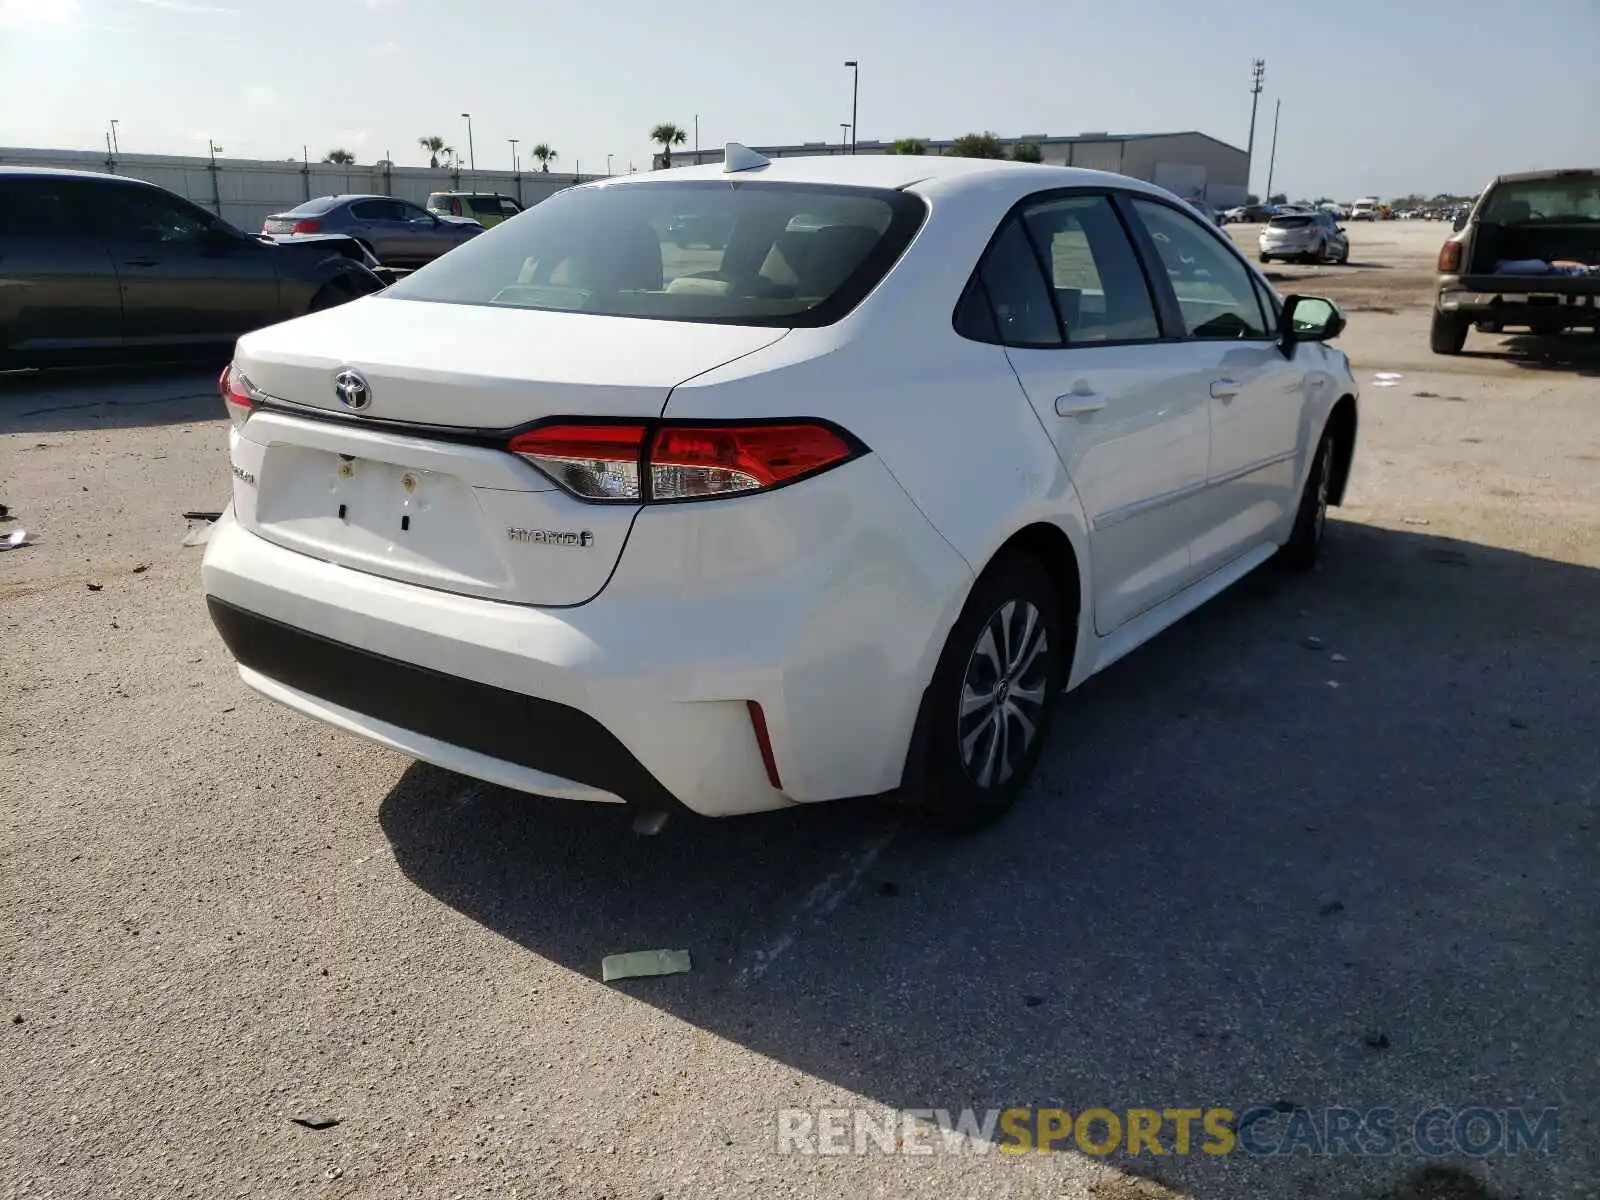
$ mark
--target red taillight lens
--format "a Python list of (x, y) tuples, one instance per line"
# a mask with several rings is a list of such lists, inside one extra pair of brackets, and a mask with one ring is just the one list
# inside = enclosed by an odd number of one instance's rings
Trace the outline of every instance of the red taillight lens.
[(1444, 274), (1454, 274), (1459, 273), (1462, 259), (1462, 243), (1454, 240), (1445, 243), (1440, 250), (1437, 261), (1438, 272)]
[(291, 230), (291, 234), (308, 234), (322, 232), (323, 224), (320, 220), (312, 219), (303, 219), (295, 222)]
[(810, 424), (718, 426), (666, 426), (657, 433), (648, 457), (652, 499), (689, 499), (767, 489), (843, 461), (852, 456), (852, 448), (841, 436), (826, 427)]
[(640, 500), (642, 496), (640, 466), (648, 430), (642, 425), (596, 425), (562, 424), (547, 426), (513, 437), (508, 449), (530, 461), (554, 481), (581, 498), (595, 500)]
[(578, 498), (593, 500), (629, 500), (637, 502), (703, 499), (762, 491), (820, 471), (853, 458), (858, 450), (840, 432), (818, 423), (797, 422), (780, 424), (608, 425), (553, 424), (516, 436), (508, 446)]
[(247, 378), (231, 363), (218, 378), (219, 390), (232, 423), (237, 428), (243, 426), (255, 409), (252, 386)]

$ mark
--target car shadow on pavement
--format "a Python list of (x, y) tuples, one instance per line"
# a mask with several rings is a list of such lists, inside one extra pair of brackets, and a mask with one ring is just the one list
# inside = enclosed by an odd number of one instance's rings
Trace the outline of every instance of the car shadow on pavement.
[[(1306, 578), (1260, 572), (1062, 701), (1039, 777), (1005, 823), (967, 839), (935, 838), (892, 808), (849, 803), (717, 823), (680, 820), (654, 839), (630, 837), (622, 812), (536, 800), (416, 765), (384, 801), (379, 819), (405, 875), (442, 902), (539, 955), (596, 980), (606, 953), (687, 947), (693, 973), (614, 985), (678, 1018), (878, 1103), (901, 1108), (1061, 1107), (1395, 1108), (1404, 1123), (1431, 1106), (1562, 1106), (1560, 1155), (1462, 1161), (1496, 1189), (1561, 1195), (1600, 1147), (1581, 1114), (1600, 1111), (1592, 987), (1600, 959), (1593, 913), (1600, 747), (1594, 737), (1600, 571), (1434, 536), (1337, 522), (1324, 566)], [(1193, 1156), (1116, 1161), (1207, 1198), (1262, 1192), (1335, 1198), (1391, 1189), (1419, 1158)]]
[(1462, 357), (1499, 360), (1530, 370), (1562, 372), (1587, 377), (1600, 377), (1600, 337), (1584, 331), (1554, 336), (1540, 336), (1521, 334), (1503, 336), (1498, 346), (1492, 349), (1470, 348), (1462, 352)]
[(225, 355), (181, 363), (6, 374), (0, 376), (0, 434), (47, 433), (183, 424), (224, 417), (215, 379), (227, 359)]

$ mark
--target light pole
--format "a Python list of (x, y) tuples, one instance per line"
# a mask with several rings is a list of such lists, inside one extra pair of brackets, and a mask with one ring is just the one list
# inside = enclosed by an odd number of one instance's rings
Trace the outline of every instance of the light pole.
[(853, 70), (852, 103), (852, 117), (849, 125), (850, 135), (850, 142), (849, 153), (854, 154), (856, 150), (856, 133), (858, 126), (859, 66), (858, 60), (848, 60), (843, 64)]
[(117, 127), (119, 123), (118, 119), (110, 119), (110, 123), (112, 146), (112, 151), (115, 156), (120, 152)]
[(517, 152), (517, 147), (519, 139), (509, 137), (508, 141), (511, 147), (513, 158), (513, 174), (518, 174), (520, 170)]
[(1253, 141), (1255, 129), (1258, 100), (1263, 88), (1265, 64), (1264, 59), (1253, 59), (1252, 64), (1252, 84), (1251, 88), (1252, 100), (1251, 118), (1247, 148), (1246, 181), (1247, 203), (1251, 179), (1251, 171), (1253, 163)]
[(693, 123), (694, 127), (694, 141), (695, 161), (698, 166), (700, 162), (699, 152), (700, 148), (699, 119), (698, 114), (695, 114)]
[(1275, 104), (1274, 126), (1269, 163), (1269, 173), (1266, 192), (1264, 198), (1265, 203), (1271, 204), (1273, 175), (1275, 166), (1275, 155), (1279, 117), (1281, 113), (1281, 97)]
[(475, 172), (475, 152), (473, 146), (473, 134), (472, 129), (471, 114), (464, 112), (461, 115), (467, 124), (467, 129), (469, 137), (469, 175)]
[(609, 178), (612, 174), (612, 164), (613, 154), (609, 152), (606, 156), (606, 174)]
[(840, 122), (842, 137), (841, 148), (843, 153), (854, 153), (852, 137), (853, 126), (849, 123)]

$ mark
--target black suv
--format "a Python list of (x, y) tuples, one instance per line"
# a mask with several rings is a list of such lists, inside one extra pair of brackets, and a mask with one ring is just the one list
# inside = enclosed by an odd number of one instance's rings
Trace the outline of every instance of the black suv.
[(378, 291), (384, 286), (370, 254), (348, 236), (298, 237), (282, 241), (243, 233), (210, 212), (155, 185), (115, 175), (0, 166), (0, 369), (85, 364), (188, 349), (211, 353), (248, 331)]

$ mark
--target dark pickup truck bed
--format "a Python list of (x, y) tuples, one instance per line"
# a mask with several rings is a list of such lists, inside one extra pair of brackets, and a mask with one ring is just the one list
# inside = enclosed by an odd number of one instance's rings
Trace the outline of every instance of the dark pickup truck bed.
[(1432, 350), (1444, 354), (1460, 353), (1470, 328), (1497, 333), (1509, 327), (1526, 328), (1539, 335), (1554, 335), (1576, 327), (1600, 330), (1600, 170), (1566, 170), (1502, 176), (1485, 189), (1471, 213), (1440, 251), (1431, 336)]

